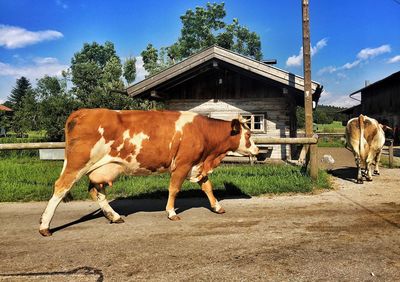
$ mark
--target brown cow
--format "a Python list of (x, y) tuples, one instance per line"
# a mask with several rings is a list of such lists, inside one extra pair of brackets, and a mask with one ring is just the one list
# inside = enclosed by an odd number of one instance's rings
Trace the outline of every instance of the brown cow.
[(188, 179), (199, 184), (208, 197), (212, 210), (217, 213), (225, 212), (214, 196), (212, 190), (212, 186), (207, 175), (218, 166), (228, 151), (235, 151), (245, 155), (254, 155), (258, 153), (258, 149), (250, 137), (250, 131), (244, 120), (236, 119), (229, 121), (224, 121), (210, 118), (190, 112), (156, 111), (118, 111), (103, 109), (82, 109), (71, 114), (66, 123), (65, 133), (66, 139), (65, 160), (61, 175), (55, 183), (54, 192), (42, 216), (39, 232), (44, 236), (51, 236), (49, 225), (57, 206), (76, 181), (86, 174), (90, 180), (89, 191), (93, 199), (98, 202), (105, 216), (113, 223), (120, 223), (124, 220), (111, 207), (106, 200), (105, 189), (106, 184), (111, 185), (115, 178), (121, 173), (129, 175), (145, 175), (169, 171), (171, 175), (169, 187), (169, 195), (166, 209), (169, 220), (180, 220), (175, 211), (174, 202), (184, 180)]
[(383, 146), (385, 142), (385, 136), (383, 126), (374, 119), (360, 114), (359, 118), (354, 118), (348, 121), (346, 128), (346, 137), (347, 145), (352, 151), (354, 155), (358, 171), (357, 176), (357, 183), (363, 184), (363, 177), (361, 169), (361, 165), (364, 165), (366, 172), (366, 181), (372, 181), (372, 165), (375, 165), (374, 174), (378, 175), (380, 174), (379, 167), (379, 163)]

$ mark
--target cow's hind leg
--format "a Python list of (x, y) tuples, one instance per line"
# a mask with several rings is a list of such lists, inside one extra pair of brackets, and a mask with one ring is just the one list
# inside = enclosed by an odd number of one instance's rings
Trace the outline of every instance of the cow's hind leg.
[(363, 178), (361, 166), (361, 161), (359, 156), (355, 156), (355, 158), (357, 169), (357, 183), (359, 184), (363, 184)]
[(93, 200), (98, 202), (99, 205), (102, 211), (105, 216), (110, 222), (111, 223), (123, 223), (124, 221), (118, 213), (114, 211), (107, 201), (106, 197), (105, 184), (95, 184), (91, 181), (89, 184), (89, 192)]
[(170, 220), (175, 221), (182, 219), (176, 214), (175, 209), (175, 201), (176, 197), (179, 192), (184, 181), (191, 167), (187, 167), (181, 166), (177, 169), (171, 173), (171, 175), (169, 187), (169, 194), (167, 203), (166, 208), (167, 215)]
[(46, 236), (51, 236), (52, 234), (49, 229), (50, 223), (54, 215), (55, 211), (57, 207), (61, 201), (71, 188), (74, 183), (81, 177), (82, 173), (75, 172), (71, 171), (67, 168), (61, 175), (55, 183), (53, 195), (49, 201), (47, 206), (41, 217), (40, 222), (40, 226), (39, 231), (41, 235)]
[(211, 206), (212, 211), (213, 211), (216, 213), (221, 214), (225, 213), (225, 210), (221, 206), (213, 194), (212, 185), (210, 181), (207, 176), (206, 176), (197, 183), (202, 187), (200, 188), (204, 191), (208, 198)]
[(380, 150), (376, 153), (375, 160), (374, 158), (375, 165), (374, 174), (376, 175), (380, 175), (380, 172), (379, 165), (382, 152), (382, 150)]

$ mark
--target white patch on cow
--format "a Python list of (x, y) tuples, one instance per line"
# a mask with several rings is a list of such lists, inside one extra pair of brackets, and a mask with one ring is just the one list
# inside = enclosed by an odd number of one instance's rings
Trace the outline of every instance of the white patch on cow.
[(104, 128), (103, 128), (100, 126), (99, 125), (98, 131), (103, 137), (104, 132)]
[(248, 149), (246, 146), (246, 132), (249, 130), (242, 126), (240, 141), (238, 148), (236, 151), (238, 153), (245, 155), (254, 155), (258, 154), (259, 150), (257, 146), (255, 144), (252, 138), (250, 136), (250, 146)]
[(191, 112), (180, 111), (181, 114), (178, 119), (175, 123), (175, 128), (176, 132), (180, 132), (183, 133), (183, 128), (186, 124), (194, 122), (193, 121), (193, 120), (198, 114)]
[(53, 217), (55, 210), (61, 201), (67, 191), (66, 189), (65, 193), (64, 193), (60, 195), (54, 195), (54, 193), (51, 199), (50, 199), (46, 208), (43, 214), (42, 215), (40, 222), (40, 230), (44, 230), (49, 228), (50, 222)]
[(213, 208), (215, 212), (219, 212), (220, 211), (222, 207), (216, 199), (215, 206)]
[(203, 164), (204, 163), (200, 163), (199, 165), (193, 166), (188, 175), (187, 178), (191, 182), (196, 182), (200, 181), (202, 177), (201, 172), (202, 174)]
[(124, 146), (124, 142), (125, 140), (130, 138), (129, 129), (128, 129), (124, 131), (123, 134), (122, 140), (123, 140), (121, 144), (121, 146), (120, 144), (117, 148), (117, 151), (120, 152)]
[(176, 214), (175, 209), (169, 209), (171, 210), (166, 210), (168, 217), (168, 218), (172, 218), (172, 217), (176, 216)]
[(66, 157), (63, 163), (63, 167), (60, 175), (62, 175), (66, 168), (67, 164), (67, 159)]
[[(129, 131), (125, 131), (124, 134), (125, 140), (127, 139), (131, 144), (135, 146), (135, 151), (128, 157), (131, 157), (130, 163), (120, 157), (113, 157), (109, 155), (111, 148), (112, 143), (97, 145), (102, 148), (104, 148), (102, 152), (106, 151), (106, 153), (99, 159), (93, 164), (91, 166), (89, 170), (88, 169), (89, 173), (100, 167), (105, 165), (109, 163), (116, 163), (121, 164), (124, 168), (124, 172), (131, 175), (140, 174), (147, 175), (152, 173), (148, 170), (140, 168), (140, 164), (137, 160), (137, 156), (138, 156), (142, 148), (142, 142), (150, 137), (142, 132), (135, 135), (131, 138), (129, 136)], [(101, 140), (100, 139), (93, 148), (92, 151), (94, 150), (96, 146)], [(100, 149), (96, 149), (96, 152), (100, 151)]]
[(93, 147), (91, 150), (90, 155), (90, 159), (94, 161), (94, 162), (110, 152), (111, 148), (111, 146), (114, 142), (114, 140), (110, 140), (110, 141), (106, 143), (106, 141), (104, 137), (102, 136)]
[(120, 215), (113, 210), (109, 204), (104, 193), (98, 192), (97, 197), (97, 201), (104, 214), (106, 214), (107, 217), (112, 216), (112, 218), (109, 218), (109, 220), (114, 221), (118, 220), (120, 217)]

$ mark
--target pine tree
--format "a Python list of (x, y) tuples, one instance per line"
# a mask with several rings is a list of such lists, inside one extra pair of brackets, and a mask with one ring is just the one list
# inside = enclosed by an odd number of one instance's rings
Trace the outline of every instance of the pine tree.
[(29, 93), (32, 91), (31, 83), (29, 81), (26, 77), (22, 76), (22, 77), (16, 80), (16, 85), (12, 90), (10, 95), (8, 98), (8, 102), (12, 104), (12, 108), (14, 111), (18, 109), (21, 105), (24, 97)]

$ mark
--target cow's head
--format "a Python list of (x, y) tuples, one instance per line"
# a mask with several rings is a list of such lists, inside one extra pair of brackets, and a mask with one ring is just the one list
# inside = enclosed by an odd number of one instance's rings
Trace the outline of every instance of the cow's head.
[(232, 128), (231, 135), (235, 136), (240, 134), (239, 145), (235, 152), (239, 153), (243, 155), (256, 155), (259, 153), (259, 149), (255, 144), (251, 137), (251, 131), (249, 127), (247, 125), (247, 120), (243, 119), (240, 115), (238, 119), (236, 119), (232, 120), (231, 124)]

